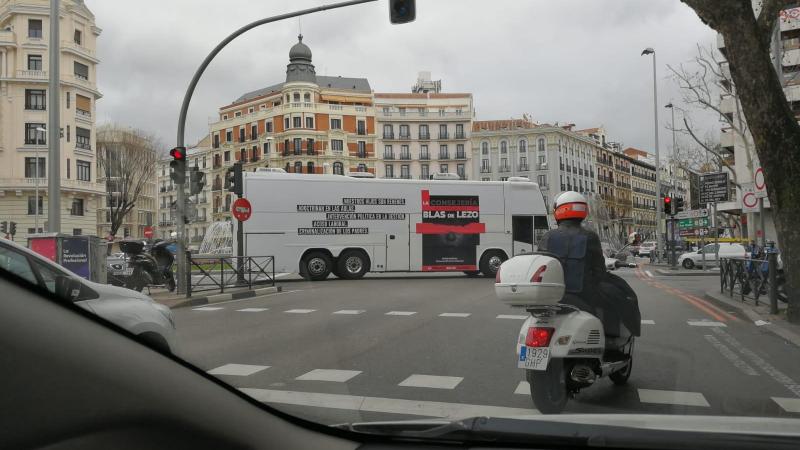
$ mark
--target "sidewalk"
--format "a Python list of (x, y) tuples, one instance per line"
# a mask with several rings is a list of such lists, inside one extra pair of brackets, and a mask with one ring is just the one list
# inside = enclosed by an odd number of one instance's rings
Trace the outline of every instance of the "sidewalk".
[(165, 305), (173, 309), (190, 306), (200, 306), (219, 302), (252, 297), (279, 292), (283, 291), (281, 286), (271, 286), (257, 289), (237, 288), (227, 288), (225, 293), (219, 293), (215, 290), (210, 291), (200, 292), (190, 298), (186, 298), (185, 294), (178, 294), (174, 292), (170, 292), (162, 288), (155, 288), (150, 291), (149, 296), (157, 302)]
[(720, 273), (718, 268), (713, 268), (709, 270), (705, 271), (696, 269), (689, 270), (680, 268), (673, 270), (666, 266), (665, 268), (661, 268), (655, 269), (655, 272), (663, 276), (707, 276), (715, 277), (719, 278)]
[(755, 325), (776, 335), (800, 347), (800, 325), (789, 323), (786, 319), (786, 305), (780, 302), (778, 303), (779, 313), (775, 315), (769, 314), (769, 306), (768, 299), (765, 298), (766, 302), (760, 301), (757, 307), (753, 300), (742, 301), (733, 299), (722, 293), (717, 289), (705, 292), (706, 299), (714, 301), (739, 310), (743, 313), (746, 318), (752, 321)]

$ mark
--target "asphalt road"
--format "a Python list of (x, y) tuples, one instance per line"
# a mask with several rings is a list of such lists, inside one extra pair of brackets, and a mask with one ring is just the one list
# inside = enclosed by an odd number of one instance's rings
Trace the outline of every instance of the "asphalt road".
[[(352, 281), (332, 279), (323, 282), (283, 281), (283, 293), (175, 311), (181, 356), (258, 399), (283, 410), (325, 423), (333, 423), (441, 416), (536, 414), (521, 369), (516, 368), (514, 343), (526, 312), (501, 305), (494, 296), (492, 280), (459, 276), (383, 275)], [(645, 268), (616, 270), (638, 293), (643, 322), (642, 336), (636, 342), (633, 373), (627, 386), (617, 387), (605, 378), (570, 400), (565, 413), (648, 413), (800, 417), (800, 350), (727, 308), (702, 299), (703, 293), (718, 281), (713, 277), (660, 277)]]

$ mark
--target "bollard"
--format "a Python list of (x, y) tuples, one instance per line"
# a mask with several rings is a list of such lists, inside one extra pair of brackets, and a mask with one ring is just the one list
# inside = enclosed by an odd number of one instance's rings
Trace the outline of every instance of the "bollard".
[(770, 314), (778, 314), (777, 295), (777, 287), (776, 283), (777, 271), (777, 253), (773, 252), (767, 253), (768, 267), (769, 294), (770, 308)]

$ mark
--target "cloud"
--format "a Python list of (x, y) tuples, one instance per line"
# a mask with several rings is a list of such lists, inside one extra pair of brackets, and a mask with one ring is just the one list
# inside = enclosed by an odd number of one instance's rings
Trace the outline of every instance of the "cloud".
[[(696, 54), (695, 44), (712, 45), (716, 34), (700, 22), (694, 12), (677, 0), (529, 0), (418, 0), (418, 21), (404, 25), (389, 25), (386, 0), (262, 26), (238, 38), (221, 53), (204, 74), (192, 99), (187, 126), (187, 143), (204, 136), (218, 109), (243, 93), (284, 80), (289, 50), (301, 27), (319, 75), (366, 76), (375, 91), (408, 92), (419, 70), (431, 70), (435, 79), (442, 78), (445, 91), (473, 92), (478, 119), (520, 117), (525, 111), (541, 122), (575, 123), (580, 127), (604, 125), (613, 140), (645, 149), (653, 148), (652, 58), (639, 55), (645, 46), (657, 49), (660, 125), (665, 125), (668, 111), (661, 107), (670, 101), (680, 103), (681, 95), (667, 75), (665, 65), (688, 61)], [(114, 121), (154, 132), (170, 145), (175, 141), (177, 118), (184, 91), (197, 66), (214, 46), (230, 32), (258, 18), (323, 4), (321, 0), (272, 1), (250, 0), (138, 0), (133, 9), (130, 2), (119, 0), (86, 0), (104, 34), (98, 38), (98, 81), (104, 96), (97, 105), (100, 121)], [(714, 117), (698, 116), (694, 122), (711, 131), (719, 127)]]

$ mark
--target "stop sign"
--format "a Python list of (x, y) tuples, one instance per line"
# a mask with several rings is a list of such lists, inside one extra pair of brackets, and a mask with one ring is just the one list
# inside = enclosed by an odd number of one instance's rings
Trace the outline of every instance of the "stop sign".
[(154, 231), (153, 232), (153, 227), (149, 226), (146, 226), (143, 231), (143, 233), (144, 237), (149, 239), (153, 237)]
[(245, 198), (238, 198), (232, 203), (231, 210), (232, 214), (237, 220), (242, 222), (246, 221), (251, 217), (252, 209), (250, 202)]

